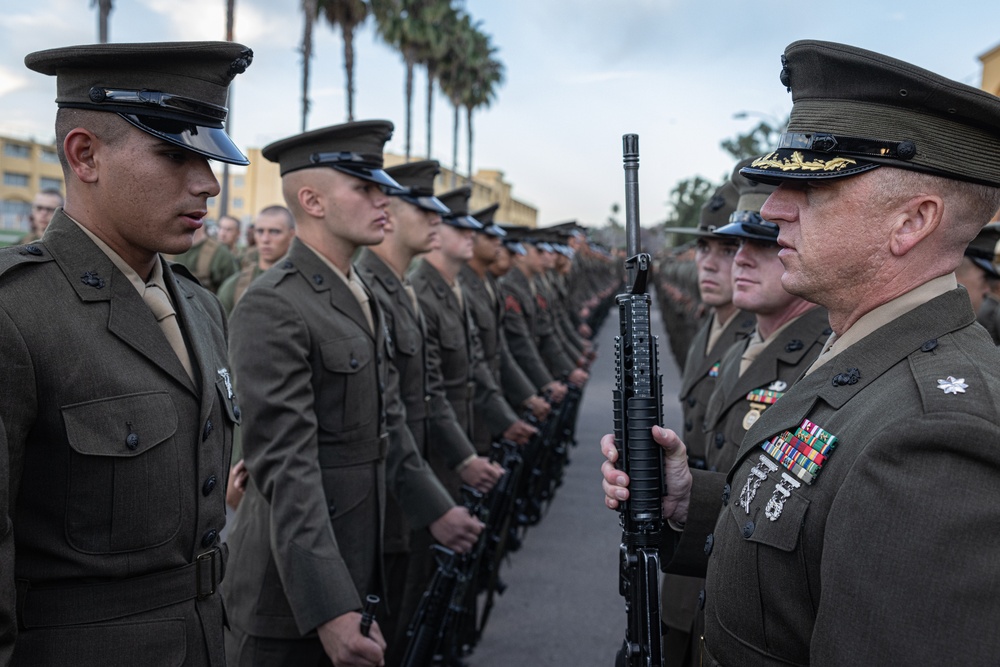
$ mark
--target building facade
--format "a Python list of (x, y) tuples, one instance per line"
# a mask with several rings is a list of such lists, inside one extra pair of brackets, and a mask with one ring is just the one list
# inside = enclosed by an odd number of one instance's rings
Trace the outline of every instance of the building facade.
[(64, 181), (55, 146), (50, 144), (41, 144), (31, 140), (0, 136), (0, 213), (0, 244), (12, 243), (29, 231), (31, 206), (34, 195), (40, 190), (55, 189), (64, 193)]

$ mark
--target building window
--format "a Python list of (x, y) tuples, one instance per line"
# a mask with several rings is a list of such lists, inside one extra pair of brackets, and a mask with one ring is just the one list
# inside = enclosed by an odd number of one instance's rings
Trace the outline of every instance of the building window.
[(61, 179), (45, 177), (40, 177), (39, 182), (39, 190), (53, 190), (62, 191), (62, 181)]
[(25, 174), (13, 172), (4, 172), (3, 180), (4, 185), (15, 187), (27, 187), (29, 184), (29, 176)]
[(30, 219), (31, 205), (29, 202), (15, 201), (5, 201), (0, 202), (0, 229), (7, 229), (27, 232), (30, 226)]
[(30, 146), (22, 144), (10, 143), (4, 143), (4, 155), (8, 157), (26, 159), (30, 158)]
[(233, 187), (240, 188), (244, 187), (244, 176), (240, 175), (233, 176)]
[(232, 199), (234, 209), (242, 209), (244, 205), (243, 199), (238, 197)]
[(59, 158), (57, 152), (53, 150), (47, 149), (42, 149), (41, 154), (41, 161), (48, 163), (59, 163)]

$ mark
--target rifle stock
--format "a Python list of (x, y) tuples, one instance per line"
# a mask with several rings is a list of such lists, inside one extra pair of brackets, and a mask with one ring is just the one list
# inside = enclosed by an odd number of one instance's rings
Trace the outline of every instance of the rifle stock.
[(661, 501), (665, 491), (662, 453), (652, 437), (652, 426), (662, 422), (662, 379), (659, 373), (656, 340), (650, 325), (650, 297), (645, 291), (651, 264), (650, 255), (641, 252), (638, 204), (638, 135), (628, 134), (623, 137), (623, 157), (626, 187), (627, 293), (619, 295), (620, 334), (616, 339), (616, 386), (613, 397), (615, 445), (618, 451), (618, 467), (629, 476), (630, 499), (621, 504), (620, 517), (623, 533), (620, 548), (620, 592), (625, 599), (627, 619), (625, 639), (616, 659), (617, 667), (662, 667), (659, 589), (659, 551), (663, 521)]

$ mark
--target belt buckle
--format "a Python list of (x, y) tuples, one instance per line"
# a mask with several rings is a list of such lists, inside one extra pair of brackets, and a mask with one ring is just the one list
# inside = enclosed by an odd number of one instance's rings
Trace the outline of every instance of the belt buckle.
[[(196, 597), (200, 600), (213, 595), (216, 591), (218, 580), (216, 565), (217, 555), (221, 555), (218, 547), (203, 553), (197, 556), (196, 561)], [(208, 578), (210, 583), (210, 590), (205, 590), (205, 582), (204, 567), (206, 563), (209, 570)]]

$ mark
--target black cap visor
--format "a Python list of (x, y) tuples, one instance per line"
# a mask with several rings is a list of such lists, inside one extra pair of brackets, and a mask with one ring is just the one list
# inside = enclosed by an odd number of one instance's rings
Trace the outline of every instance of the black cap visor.
[(491, 223), (483, 228), (482, 231), (486, 235), (498, 238), (503, 238), (507, 236), (507, 232), (497, 225)]
[(437, 197), (431, 196), (415, 196), (410, 193), (403, 193), (396, 196), (419, 208), (424, 210), (444, 215), (450, 213), (450, 209), (441, 202)]
[(223, 128), (208, 127), (191, 123), (155, 117), (134, 114), (118, 113), (121, 117), (140, 130), (167, 142), (208, 158), (231, 164), (244, 166), (249, 165), (249, 161), (228, 136)]
[(505, 240), (503, 243), (504, 247), (510, 252), (518, 255), (525, 256), (527, 255), (527, 250), (521, 242)]
[(739, 171), (748, 179), (775, 186), (784, 180), (826, 179), (853, 176), (872, 170), (883, 164), (898, 164), (905, 167), (916, 151), (914, 144), (908, 141), (900, 142), (842, 136), (819, 132), (786, 132), (779, 139), (777, 147), (768, 154), (757, 158)]
[(366, 167), (347, 163), (327, 163), (319, 166), (328, 166), (342, 172), (366, 181), (372, 182), (382, 187), (385, 193), (389, 195), (405, 195), (409, 193), (408, 189), (402, 186), (397, 182), (386, 172), (383, 169)]
[(720, 237), (746, 239), (770, 243), (776, 245), (779, 232), (777, 224), (762, 219), (759, 213), (752, 211), (735, 211), (730, 218), (730, 223), (718, 229), (717, 233)]
[(460, 215), (456, 216), (452, 215), (447, 215), (442, 218), (443, 222), (453, 227), (461, 229), (482, 230), (483, 226), (475, 219), (468, 215)]
[(974, 256), (966, 254), (972, 262), (986, 273), (988, 277), (996, 279), (1000, 278), (1000, 272), (998, 272), (996, 265), (990, 261), (981, 257)]
[(708, 228), (694, 227), (672, 227), (664, 228), (662, 232), (703, 238), (720, 238), (717, 232), (717, 228), (713, 226)]

